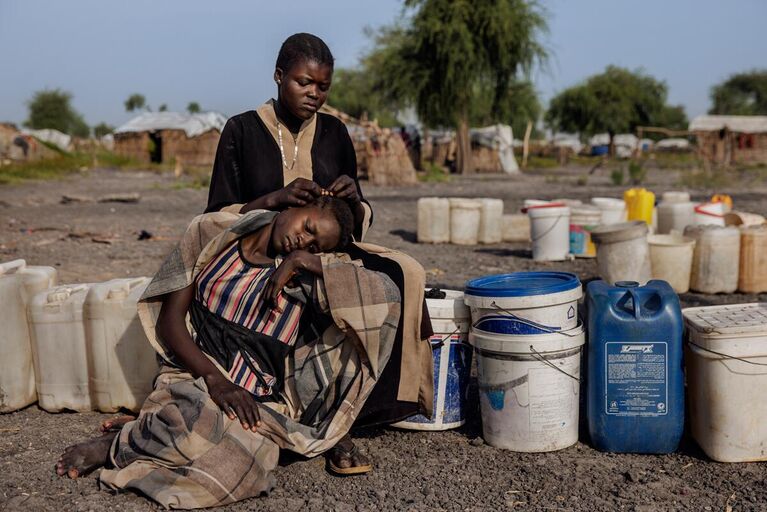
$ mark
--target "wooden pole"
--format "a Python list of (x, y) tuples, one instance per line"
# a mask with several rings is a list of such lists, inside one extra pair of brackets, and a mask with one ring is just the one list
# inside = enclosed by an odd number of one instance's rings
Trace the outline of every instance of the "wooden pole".
[(532, 121), (528, 120), (523, 141), (523, 152), (522, 167), (524, 170), (527, 166), (527, 162), (529, 153), (529, 142), (533, 125)]

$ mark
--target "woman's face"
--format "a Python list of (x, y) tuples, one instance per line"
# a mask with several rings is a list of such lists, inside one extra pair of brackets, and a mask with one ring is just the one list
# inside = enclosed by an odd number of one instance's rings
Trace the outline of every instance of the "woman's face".
[(271, 245), (275, 252), (282, 255), (288, 254), (296, 250), (305, 250), (312, 253), (329, 252), (338, 246), (341, 234), (340, 226), (331, 211), (309, 206), (300, 208), (290, 208), (280, 213), (275, 219), (271, 237)]
[(278, 84), (279, 95), (282, 103), (293, 115), (303, 120), (309, 120), (322, 106), (326, 102), (332, 79), (333, 68), (326, 64), (320, 64), (314, 61), (302, 59), (295, 63), (287, 71), (277, 68), (274, 77)]

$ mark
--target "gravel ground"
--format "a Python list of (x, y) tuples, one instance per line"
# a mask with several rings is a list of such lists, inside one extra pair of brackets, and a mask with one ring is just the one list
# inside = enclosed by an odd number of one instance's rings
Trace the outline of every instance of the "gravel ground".
[[(454, 431), (435, 433), (408, 432), (384, 427), (353, 432), (357, 441), (374, 459), (376, 471), (360, 477), (338, 478), (326, 473), (323, 459), (303, 460), (285, 453), (276, 474), (278, 487), (270, 496), (232, 505), (225, 510), (482, 510), (696, 510), (767, 510), (767, 466), (763, 464), (722, 464), (709, 461), (687, 435), (676, 454), (657, 456), (603, 454), (589, 447), (584, 431), (577, 445), (555, 453), (523, 454), (495, 449), (483, 443), (477, 410), (467, 425)], [(63, 284), (152, 274), (190, 219), (203, 209), (207, 191), (186, 187), (186, 182), (153, 173), (129, 173), (103, 170), (79, 174), (64, 180), (0, 187), (0, 262), (23, 257), (30, 264), (55, 265)], [(590, 176), (588, 186), (577, 185), (578, 170), (568, 169), (515, 178), (482, 176), (443, 183), (384, 188), (362, 185), (377, 215), (368, 241), (407, 251), (425, 266), (428, 284), (460, 289), (468, 278), (491, 273), (536, 269), (575, 270), (584, 281), (595, 276), (596, 265), (590, 260), (556, 263), (533, 263), (525, 243), (471, 247), (419, 245), (415, 243), (416, 197), (428, 195), (503, 198), (507, 213), (517, 210), (525, 198), (619, 196), (622, 189), (611, 186), (606, 176)], [(94, 476), (73, 481), (55, 477), (52, 467), (65, 446), (92, 435), (105, 414), (49, 414), (34, 406), (0, 417), (0, 510), (154, 510), (152, 503), (131, 493), (113, 495), (99, 490)], [(717, 192), (729, 192), (740, 209), (767, 214), (764, 182), (736, 180), (738, 185)], [(761, 297), (739, 294), (710, 296), (689, 293), (682, 296), (683, 306), (754, 301)], [(679, 172), (652, 171), (646, 184), (657, 193), (676, 188)], [(95, 202), (101, 195), (139, 192), (142, 200), (135, 204)], [(61, 204), (62, 195), (77, 196), (85, 200)], [(149, 240), (137, 241), (141, 229), (154, 235)], [(693, 192), (698, 200), (712, 191)]]

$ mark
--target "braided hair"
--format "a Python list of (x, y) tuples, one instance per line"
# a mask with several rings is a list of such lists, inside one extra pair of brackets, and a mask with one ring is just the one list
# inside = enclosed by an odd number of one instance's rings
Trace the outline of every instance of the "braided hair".
[(319, 196), (305, 207), (314, 207), (323, 210), (327, 210), (332, 214), (339, 225), (340, 231), (339, 242), (333, 250), (339, 250), (343, 249), (351, 243), (354, 226), (354, 217), (351, 209), (347, 202), (341, 199), (331, 196)]

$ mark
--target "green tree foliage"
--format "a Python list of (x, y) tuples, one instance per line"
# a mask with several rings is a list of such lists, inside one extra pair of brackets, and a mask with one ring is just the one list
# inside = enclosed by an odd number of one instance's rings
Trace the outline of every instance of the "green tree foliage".
[(711, 91), (711, 97), (713, 106), (709, 112), (711, 114), (736, 115), (767, 115), (767, 69), (735, 74), (722, 83), (714, 86)]
[(131, 112), (145, 108), (149, 111), (149, 107), (146, 104), (146, 100), (144, 96), (135, 92), (134, 94), (130, 95), (124, 103), (125, 108), (127, 112)]
[(334, 71), (328, 104), (356, 118), (366, 117), (371, 120), (376, 119), (381, 126), (390, 127), (398, 125), (395, 113), (375, 90), (371, 73), (366, 68), (342, 68)]
[(94, 136), (100, 138), (104, 136), (113, 132), (115, 128), (107, 123), (101, 122), (93, 128)]
[(545, 61), (547, 54), (538, 38), (547, 28), (546, 20), (537, 2), (522, 0), (405, 0), (407, 17), (402, 24), (385, 29), (379, 34), (367, 63), (374, 72), (376, 90), (394, 103), (413, 104), (421, 121), (430, 126), (456, 126), (458, 135), (457, 169), (461, 172), (473, 172), (470, 156), (468, 129), (473, 110), (477, 108), (476, 96), (489, 97), (488, 117), (495, 121), (507, 122), (510, 92), (520, 76), (528, 75), (534, 65)]
[(168, 110), (167, 104), (163, 103), (158, 107), (158, 111), (160, 112), (164, 112)]
[(682, 106), (666, 106), (667, 94), (667, 85), (640, 71), (633, 72), (616, 66), (608, 66), (603, 73), (590, 77), (584, 82), (563, 91), (552, 99), (546, 115), (546, 120), (550, 127), (556, 130), (587, 135), (606, 132), (610, 135), (612, 147), (612, 138), (616, 133), (633, 132), (635, 127), (645, 125), (658, 125), (681, 128), (686, 126), (686, 117)]
[(88, 137), (91, 131), (83, 118), (71, 105), (72, 95), (68, 92), (57, 89), (45, 90), (36, 92), (28, 103), (28, 118), (23, 125), (33, 129), (55, 129), (64, 133), (80, 137)]
[(192, 101), (187, 106), (187, 111), (191, 114), (195, 114), (200, 112), (201, 110), (199, 103)]
[(507, 95), (502, 99), (502, 104), (498, 109), (494, 109), (492, 103), (492, 94), (488, 91), (480, 91), (472, 97), (472, 102), (470, 108), (470, 126), (483, 126), (500, 122), (511, 125), (515, 137), (521, 138), (525, 131), (528, 120), (534, 123), (541, 117), (542, 108), (536, 91), (530, 81), (523, 80), (513, 82), (510, 86)]

